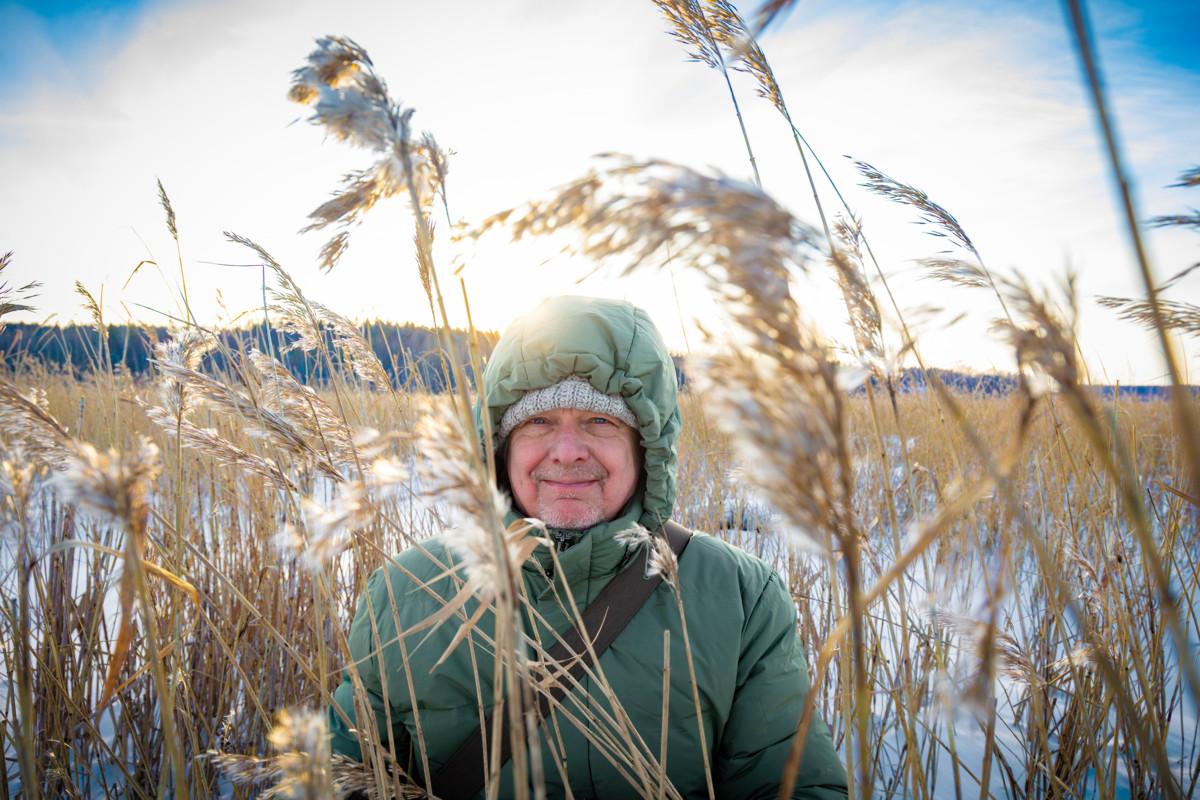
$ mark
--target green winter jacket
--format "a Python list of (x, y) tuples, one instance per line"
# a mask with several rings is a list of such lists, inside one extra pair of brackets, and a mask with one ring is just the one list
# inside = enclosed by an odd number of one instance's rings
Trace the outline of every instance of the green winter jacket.
[[(715, 538), (698, 533), (679, 561), (679, 581), (717, 798), (774, 798), (809, 685), (793, 602), (782, 580), (763, 561)], [(495, 430), (503, 413), (523, 392), (548, 386), (570, 375), (584, 375), (600, 392), (622, 394), (637, 417), (644, 451), (644, 483), (618, 518), (582, 532), (560, 532), (574, 544), (558, 554), (559, 570), (550, 577), (582, 610), (635, 553), (614, 538), (637, 521), (653, 530), (671, 515), (675, 497), (676, 444), (679, 428), (675, 370), (659, 335), (644, 312), (625, 302), (568, 297), (548, 300), (505, 332), (484, 373), (485, 409)], [(334, 698), (357, 727), (375, 724), (386, 746), (390, 736), (403, 765), (420, 776), (425, 759), (432, 774), (479, 724), (477, 685), (485, 707), (491, 708), (493, 663), (484, 646), (461, 644), (441, 666), (434, 666), (458, 631), (457, 619), (405, 637), (410, 674), (404, 674), (396, 621), (406, 630), (437, 611), (442, 602), (456, 591), (445, 569), (454, 558), (437, 536), (420, 548), (407, 549), (370, 578), (351, 629), (349, 644), (375, 718), (356, 718), (353, 686), (347, 676)], [(684, 798), (708, 796), (681, 621), (671, 587), (663, 582), (599, 661), (600, 666), (645, 745), (658, 757), (662, 722), (663, 631), (670, 630), (670, 681), (666, 767), (668, 777)], [(547, 796), (564, 797), (564, 770), (574, 798), (634, 798), (640, 793), (565, 716), (555, 711), (541, 728)], [(846, 778), (824, 722), (813, 719), (794, 797), (845, 798)], [(521, 570), (525, 588), (548, 625), (562, 632), (568, 619), (546, 579), (554, 571), (548, 548), (541, 547)], [(331, 708), (332, 751), (361, 759), (357, 736)], [(595, 715), (609, 706), (597, 691), (578, 698)], [(511, 763), (502, 771), (500, 797), (512, 797)], [(549, 647), (554, 637), (526, 616), (526, 626)], [(494, 619), (486, 613), (480, 626), (490, 635)], [(554, 751), (565, 754), (565, 766), (553, 762)], [(380, 658), (374, 642), (386, 643)], [(419, 724), (425, 751), (416, 739)]]

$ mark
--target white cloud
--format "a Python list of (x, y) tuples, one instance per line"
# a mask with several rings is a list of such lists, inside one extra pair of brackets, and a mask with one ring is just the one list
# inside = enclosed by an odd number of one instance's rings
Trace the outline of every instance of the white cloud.
[[(121, 317), (120, 301), (173, 311), (176, 304), (147, 267), (122, 291), (131, 268), (151, 251), (171, 283), (179, 274), (155, 195), (154, 179), (161, 176), (178, 210), (191, 300), (201, 320), (214, 320), (218, 290), (231, 310), (259, 303), (258, 270), (201, 264), (252, 260), (220, 238), (225, 228), (247, 235), (271, 250), (313, 296), (348, 315), (428, 321), (411, 253), (411, 224), (399, 202), (382, 205), (356, 233), (344, 262), (329, 276), (314, 267), (321, 234), (295, 234), (343, 173), (369, 159), (323, 138), (285, 98), (288, 77), (320, 34), (343, 33), (367, 47), (396, 97), (418, 110), (415, 122), (457, 152), (449, 181), (453, 214), (472, 219), (536, 195), (584, 171), (593, 152), (623, 151), (748, 173), (741, 137), (719, 75), (686, 62), (650, 2), (569, 4), (513, 3), (219, 2), (149, 8), (121, 50), (90, 62), (82, 79), (31, 83), (24, 97), (0, 114), (0, 247), (16, 250), (13, 280), (43, 279), (42, 310), (79, 319), (71, 286), (76, 278), (95, 289), (103, 282), (110, 318)], [(763, 42), (797, 121), (864, 220), (902, 306), (932, 303), (972, 315), (948, 336), (932, 331), (923, 344), (933, 363), (1009, 368), (1008, 354), (986, 332), (996, 304), (986, 296), (914, 280), (913, 259), (934, 253), (940, 244), (909, 224), (909, 211), (864, 195), (843, 153), (860, 157), (922, 188), (957, 215), (998, 273), (1017, 267), (1045, 279), (1069, 262), (1081, 271), (1084, 294), (1139, 292), (1066, 32), (1056, 10), (1039, 19), (1032, 11), (879, 5), (853, 11), (806, 3)], [(486, 249), (465, 273), (476, 324), (494, 329), (547, 294), (575, 291), (626, 296), (650, 308), (674, 347), (684, 342), (669, 274), (574, 284), (587, 267), (551, 261), (547, 246)], [(1118, 54), (1121, 123), (1147, 213), (1167, 213), (1191, 198), (1157, 189), (1196, 157), (1184, 147), (1200, 135), (1195, 88), (1174, 72)], [(778, 116), (741, 75), (735, 80), (767, 189), (804, 218), (816, 218), (791, 137)], [(1152, 380), (1161, 373), (1151, 342), (1097, 309), (1084, 315), (1085, 344), (1114, 380)], [(1156, 234), (1152, 239), (1162, 277), (1195, 260), (1193, 240)], [(819, 320), (839, 325), (838, 295), (822, 275), (805, 291)], [(686, 275), (677, 282), (686, 318), (707, 311)], [(443, 263), (444, 289), (457, 300), (458, 289)]]

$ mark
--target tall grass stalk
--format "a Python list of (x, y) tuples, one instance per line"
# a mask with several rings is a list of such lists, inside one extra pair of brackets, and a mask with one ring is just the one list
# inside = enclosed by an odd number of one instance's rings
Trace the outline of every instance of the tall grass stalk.
[[(1200, 498), (1200, 422), (1184, 385), (1175, 343), (1171, 338), (1159, 300), (1159, 290), (1142, 239), (1138, 214), (1122, 158), (1116, 127), (1109, 112), (1099, 65), (1095, 52), (1083, 2), (1079, 0), (1065, 0), (1074, 39), (1099, 126), (1102, 132), (1110, 169), (1119, 192), (1125, 225), (1134, 251), (1154, 330), (1159, 341), (1172, 385), (1171, 401), (1190, 474), (1192, 495)], [(1193, 674), (1189, 676), (1193, 697), (1200, 697), (1200, 685)]]
[[(33, 563), (27, 514), (30, 486), (27, 481), (15, 482), (11, 476), (6, 476), (14, 491), (9, 499), (11, 506), (10, 511), (15, 519), (18, 546), (17, 555), (18, 607), (17, 612), (15, 668), (10, 674), (15, 676), (18, 699), (15, 740), (23, 786), (27, 780), (29, 784), (28, 796), (33, 800), (40, 798), (42, 781), (35, 748), (37, 723), (33, 699), (32, 630), (29, 592)], [(8, 473), (9, 465), (7, 461), (4, 465)]]
[(690, 58), (705, 64), (720, 73), (726, 86), (751, 167), (755, 185), (761, 187), (762, 182), (758, 166), (725, 58), (714, 32), (714, 28), (701, 0), (652, 0), (672, 26), (672, 36), (687, 48)]

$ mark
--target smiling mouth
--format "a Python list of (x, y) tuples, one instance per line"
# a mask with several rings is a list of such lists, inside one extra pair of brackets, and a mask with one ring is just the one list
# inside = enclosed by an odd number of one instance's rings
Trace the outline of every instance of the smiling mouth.
[(554, 489), (565, 491), (577, 490), (590, 487), (599, 481), (592, 479), (573, 481), (551, 480), (547, 479), (542, 483)]

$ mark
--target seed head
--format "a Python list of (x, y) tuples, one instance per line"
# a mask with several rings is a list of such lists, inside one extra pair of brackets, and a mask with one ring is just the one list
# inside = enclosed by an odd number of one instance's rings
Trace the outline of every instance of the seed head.
[(714, 39), (703, 8), (697, 0), (654, 0), (655, 4), (664, 15), (671, 27), (671, 35), (685, 47), (690, 60), (701, 62), (714, 69), (720, 69), (724, 63), (717, 43)]
[[(168, 364), (194, 371), (199, 369), (204, 356), (215, 347), (215, 338), (205, 335), (194, 329), (190, 328), (168, 340), (155, 345), (155, 364)], [(186, 382), (180, 380), (168, 372), (161, 371), (157, 384), (160, 406), (169, 414), (177, 419), (185, 416), (189, 409), (189, 396)]]
[(276, 724), (267, 737), (277, 754), (275, 761), (280, 777), (270, 791), (270, 797), (316, 800), (333, 796), (328, 729), (325, 713), (309, 710), (284, 711), (279, 713)]
[(18, 445), (10, 450), (0, 461), (0, 515), (11, 518), (16, 517), (27, 504), (36, 485), (35, 480), (43, 468), (40, 463), (25, 456), (22, 448)]
[(143, 533), (149, 509), (148, 500), (151, 484), (161, 471), (158, 447), (146, 437), (141, 437), (133, 449), (119, 451), (112, 448), (103, 453), (88, 443), (75, 441), (71, 445), (72, 457), (67, 460), (64, 470), (55, 476), (55, 483), (65, 500), (125, 522), (135, 533)]
[[(461, 560), (470, 579), (485, 593), (492, 591), (504, 577), (500, 562), (501, 554), (496, 552), (492, 532), (503, 525), (509, 507), (507, 499), (489, 479), (478, 455), (478, 445), (473, 427), (468, 429), (459, 415), (443, 404), (417, 422), (414, 446), (424, 456), (416, 471), (418, 494), (430, 504), (444, 508), (451, 522), (445, 535), (447, 543)], [(506, 557), (512, 567), (517, 568), (529, 555), (523, 549), (523, 536), (514, 535), (504, 538), (510, 549)]]
[(618, 534), (613, 538), (622, 545), (630, 548), (647, 550), (647, 576), (661, 575), (666, 582), (673, 587), (677, 586), (678, 568), (677, 558), (666, 537), (653, 534), (643, 526), (636, 524), (632, 527)]
[(45, 466), (54, 469), (61, 467), (73, 454), (68, 446), (71, 440), (66, 428), (51, 414), (45, 391), (37, 386), (24, 393), (0, 377), (0, 432), (10, 451), (19, 448), (23, 454)]
[(302, 498), (303, 530), (288, 524), (273, 537), (274, 544), (285, 555), (297, 557), (304, 568), (311, 572), (317, 572), (326, 567), (346, 546), (355, 532), (370, 525), (375, 515), (366, 485), (363, 481), (350, 481), (340, 485), (338, 493), (331, 503), (324, 504), (311, 497)]
[[(29, 282), (19, 287), (10, 287), (6, 281), (0, 281), (0, 331), (4, 328), (3, 317), (8, 314), (23, 311), (33, 311), (33, 306), (28, 304), (37, 296), (35, 292), (42, 285), (36, 281)], [(12, 264), (13, 250), (0, 255), (0, 275)]]
[(881, 172), (873, 166), (863, 161), (854, 161), (855, 165), (866, 180), (862, 185), (869, 190), (895, 202), (909, 205), (918, 210), (921, 222), (931, 226), (930, 234), (939, 237), (946, 237), (978, 258), (978, 255), (970, 238), (954, 216), (942, 206), (931, 200), (925, 192), (915, 187), (898, 181)]
[(365, 49), (345, 37), (322, 37), (303, 66), (294, 71), (289, 98), (314, 109), (309, 121), (319, 126), (338, 139), (378, 154), (373, 166), (346, 174), (338, 191), (309, 215), (312, 222), (302, 231), (317, 230), (334, 224), (341, 228), (321, 250), (321, 263), (325, 269), (333, 268), (349, 246), (348, 229), (379, 201), (408, 189), (411, 180), (421, 210), (427, 207), (447, 172), (442, 151), (430, 152), (427, 148), (432, 136), (417, 142), (411, 139), (410, 122), (413, 110), (404, 108), (389, 96), (386, 84), (377, 74)]

